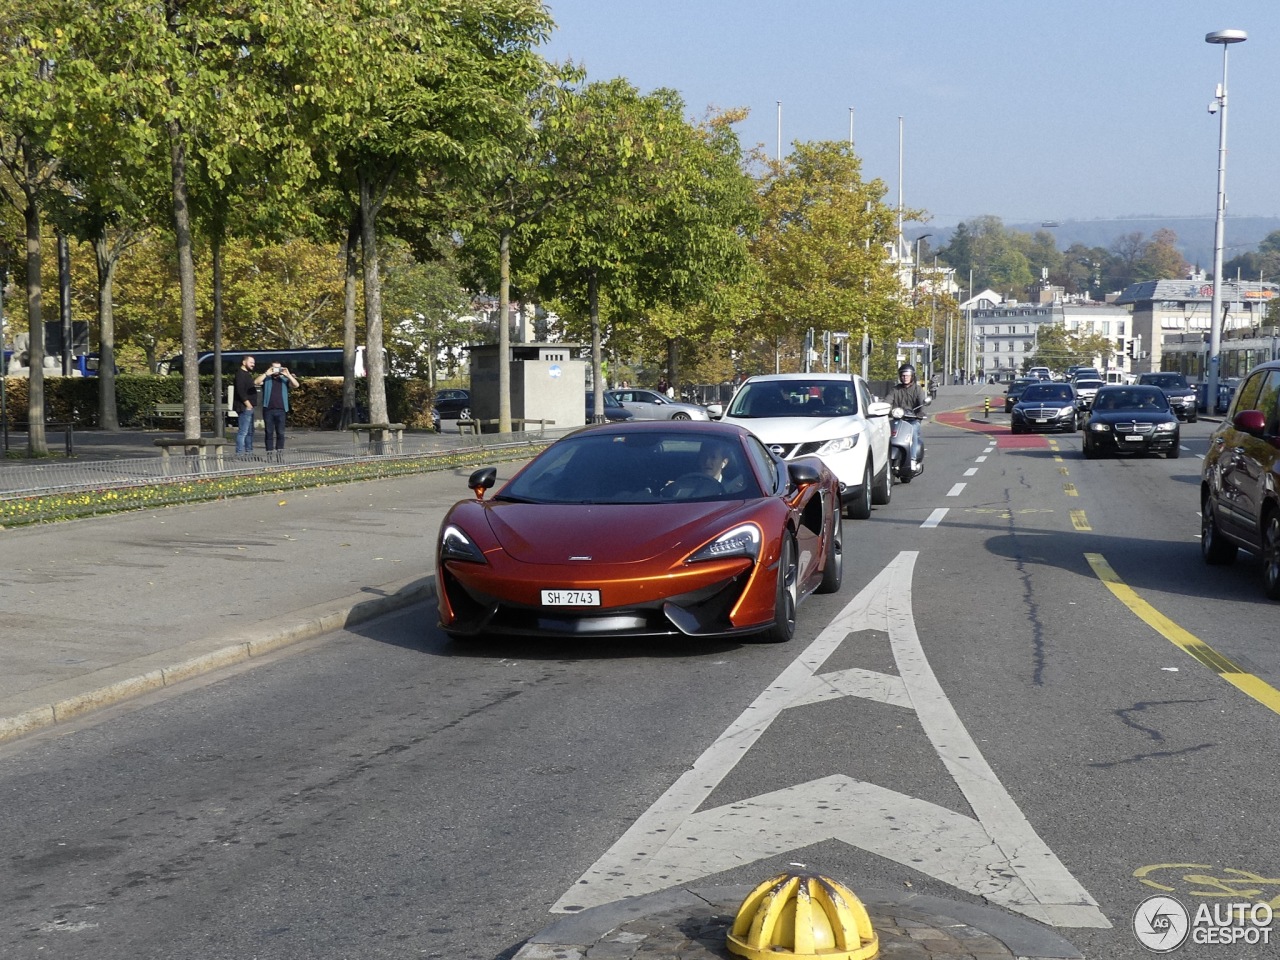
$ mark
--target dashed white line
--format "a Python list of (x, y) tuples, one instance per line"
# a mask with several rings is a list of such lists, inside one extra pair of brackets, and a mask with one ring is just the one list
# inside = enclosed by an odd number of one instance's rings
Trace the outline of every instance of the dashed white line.
[(976, 458), (975, 462), (979, 463), (983, 463), (988, 459), (986, 455), (983, 455)]
[(974, 467), (969, 469), (965, 472), (964, 476), (969, 477), (974, 476), (978, 471), (978, 467)]
[(921, 524), (921, 528), (936, 528), (941, 522), (948, 512), (948, 508), (939, 508), (934, 510), (926, 520)]
[(956, 483), (946, 495), (949, 497), (959, 496), (964, 489), (966, 485), (965, 483)]

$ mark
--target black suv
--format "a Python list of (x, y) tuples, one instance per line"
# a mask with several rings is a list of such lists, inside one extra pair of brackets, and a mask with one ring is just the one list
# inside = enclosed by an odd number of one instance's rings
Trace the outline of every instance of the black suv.
[(1177, 417), (1191, 424), (1197, 421), (1197, 394), (1195, 388), (1190, 385), (1183, 374), (1172, 372), (1150, 372), (1139, 375), (1138, 384), (1157, 386), (1163, 391), (1170, 406)]
[(1201, 486), (1201, 553), (1207, 564), (1231, 564), (1241, 547), (1261, 557), (1266, 597), (1280, 601), (1280, 361), (1269, 361), (1252, 370), (1236, 392), (1226, 420), (1213, 432), (1203, 466)]

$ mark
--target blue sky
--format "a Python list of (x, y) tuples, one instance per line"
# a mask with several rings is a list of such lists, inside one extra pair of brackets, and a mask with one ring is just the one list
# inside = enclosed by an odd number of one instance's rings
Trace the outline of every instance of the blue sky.
[(795, 140), (848, 140), (852, 106), (855, 147), (864, 161), (864, 176), (885, 181), (889, 203), (898, 202), (899, 121), (902, 116), (904, 205), (925, 209), (939, 227), (987, 213), (1012, 223), (1119, 218), (1215, 217), (1219, 119), (1206, 111), (1223, 71), (1222, 47), (1204, 42), (1205, 33), (1226, 28), (1247, 30), (1248, 41), (1229, 47), (1227, 185), (1229, 216), (1280, 216), (1280, 0), (919, 0), (911, 3), (853, 0), (546, 0), (558, 27), (542, 53), (552, 59), (578, 61), (593, 80), (625, 76), (644, 92), (663, 86), (681, 91), (692, 119), (710, 107), (749, 107), (752, 116), (738, 127), (743, 142), (776, 154), (779, 100), (784, 154)]

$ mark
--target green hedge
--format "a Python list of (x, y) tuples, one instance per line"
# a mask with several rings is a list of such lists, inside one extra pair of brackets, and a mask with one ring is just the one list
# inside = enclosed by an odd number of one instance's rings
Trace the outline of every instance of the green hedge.
[[(149, 411), (154, 403), (182, 403), (182, 377), (120, 374), (115, 379), (118, 423), (124, 427), (140, 428), (146, 424)], [(46, 422), (73, 422), (78, 429), (99, 427), (98, 382), (96, 377), (47, 377), (44, 382)], [(302, 381), (299, 387), (290, 391), (290, 425), (301, 428), (335, 428), (341, 408), (342, 380), (334, 378), (317, 378)], [(388, 378), (385, 382), (389, 418), (394, 422), (403, 422), (411, 429), (429, 429), (432, 392), (427, 381)], [(8, 424), (26, 423), (28, 410), (28, 381), (24, 378), (8, 377), (4, 379)], [(200, 394), (203, 403), (213, 402), (213, 376), (201, 376)], [(362, 412), (368, 409), (367, 379), (356, 384), (357, 404)], [(231, 380), (224, 377), (224, 391)]]

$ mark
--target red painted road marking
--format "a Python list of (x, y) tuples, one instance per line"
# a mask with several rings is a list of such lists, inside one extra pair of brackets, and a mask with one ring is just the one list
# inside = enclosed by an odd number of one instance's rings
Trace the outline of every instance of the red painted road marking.
[(1044, 435), (1026, 434), (1013, 435), (1007, 425), (999, 425), (969, 419), (970, 415), (977, 412), (977, 407), (968, 410), (950, 411), (934, 415), (933, 420), (949, 426), (987, 434), (996, 442), (999, 449), (1048, 449), (1048, 440)]

